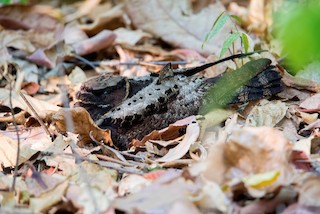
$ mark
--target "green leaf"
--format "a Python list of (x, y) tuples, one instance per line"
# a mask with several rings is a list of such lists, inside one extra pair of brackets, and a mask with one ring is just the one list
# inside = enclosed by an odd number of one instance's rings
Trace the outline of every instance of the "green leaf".
[(220, 59), (223, 56), (228, 49), (234, 42), (236, 40), (239, 38), (240, 38), (240, 34), (239, 32), (235, 32), (231, 34), (230, 34), (226, 39), (223, 44), (222, 49), (220, 53)]
[(248, 38), (247, 34), (243, 33), (241, 35), (241, 40), (246, 54), (248, 52), (249, 44)]
[(241, 23), (241, 21), (242, 21), (240, 17), (235, 15), (229, 15), (238, 22)]
[(209, 40), (213, 38), (222, 28), (225, 24), (230, 18), (230, 17), (226, 12), (222, 12), (215, 21), (212, 26), (210, 32), (206, 34), (204, 41), (202, 45), (202, 49), (204, 45), (204, 43), (205, 43)]
[(236, 95), (237, 91), (251, 79), (259, 73), (263, 71), (265, 68), (271, 64), (271, 59), (262, 58), (257, 60), (251, 61), (247, 63), (240, 68), (235, 70), (232, 72), (225, 73), (214, 85), (209, 91), (206, 97), (207, 104), (203, 106), (200, 111), (201, 114), (204, 114), (218, 108), (222, 108), (231, 102)]
[(0, 0), (0, 3), (4, 4), (7, 5), (5, 4), (10, 4), (11, 2), (11, 0)]
[(291, 10), (276, 14), (276, 20), (274, 23), (274, 27), (277, 31), (277, 35), (282, 44), (283, 48), (283, 54), (287, 56), (288, 71), (295, 75), (298, 72), (313, 61), (320, 59), (320, 42), (319, 38), (320, 32), (320, 12), (319, 14), (320, 8), (319, 1), (312, 1), (305, 4), (301, 3), (294, 5), (292, 5)]

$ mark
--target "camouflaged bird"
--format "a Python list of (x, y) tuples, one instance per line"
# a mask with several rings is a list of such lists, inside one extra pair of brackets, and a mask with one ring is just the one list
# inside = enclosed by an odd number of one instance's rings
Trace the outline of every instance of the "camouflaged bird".
[[(161, 70), (159, 75), (153, 75), (133, 78), (129, 78), (107, 74), (102, 74), (83, 83), (80, 90), (77, 94), (79, 101), (78, 105), (87, 109), (98, 126), (102, 128), (111, 130), (112, 139), (115, 145), (121, 149), (126, 149), (133, 139), (141, 139), (154, 130), (161, 129), (178, 120), (198, 113), (199, 109), (206, 101), (205, 96), (210, 89), (220, 77), (210, 78), (194, 74), (218, 63), (219, 61), (192, 68), (172, 69), (170, 64)], [(282, 91), (283, 89), (281, 77), (272, 65), (270, 60), (268, 60), (267, 66), (263, 69), (253, 78), (248, 83), (237, 90), (237, 94), (231, 103), (244, 103), (250, 101), (272, 96)]]

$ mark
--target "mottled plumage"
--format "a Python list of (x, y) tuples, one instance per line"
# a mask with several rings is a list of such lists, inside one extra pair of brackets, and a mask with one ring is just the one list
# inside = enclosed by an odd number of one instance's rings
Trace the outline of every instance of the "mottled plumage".
[[(124, 77), (103, 74), (93, 78), (84, 83), (76, 96), (80, 100), (79, 105), (87, 109), (96, 123), (102, 128), (107, 128), (111, 130), (114, 143), (122, 149), (125, 149), (132, 139), (140, 139), (147, 134), (156, 129), (161, 129), (178, 120), (197, 113), (201, 105), (205, 102), (204, 98), (208, 90), (212, 87), (219, 77), (213, 78), (191, 75), (203, 69), (203, 65), (200, 70), (195, 68), (180, 70), (172, 70), (170, 66), (167, 66), (161, 71), (159, 76), (148, 76), (128, 79)], [(242, 103), (267, 97), (269, 97), (282, 91), (282, 86), (281, 77), (274, 67), (270, 65), (237, 91), (237, 95), (232, 102), (235, 103)]]

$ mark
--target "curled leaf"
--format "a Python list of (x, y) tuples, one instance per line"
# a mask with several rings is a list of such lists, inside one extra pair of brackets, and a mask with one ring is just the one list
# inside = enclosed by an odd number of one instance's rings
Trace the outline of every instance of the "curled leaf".
[(113, 143), (111, 138), (111, 134), (110, 130), (104, 130), (99, 128), (94, 122), (89, 114), (85, 109), (81, 107), (70, 109), (61, 109), (52, 116), (52, 120), (53, 120), (58, 131), (62, 133), (71, 132), (79, 135), (80, 141), (80, 145), (84, 145), (91, 142), (93, 139), (97, 141), (103, 141), (104, 143), (108, 143), (113, 147)]

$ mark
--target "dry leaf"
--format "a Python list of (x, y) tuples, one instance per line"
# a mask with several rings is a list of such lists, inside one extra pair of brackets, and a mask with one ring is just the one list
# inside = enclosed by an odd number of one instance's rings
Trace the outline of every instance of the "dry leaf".
[(276, 95), (279, 96), (277, 97), (287, 100), (296, 99), (294, 100), (298, 99), (299, 101), (303, 101), (311, 96), (309, 91), (299, 90), (294, 88), (288, 87), (284, 87), (284, 90)]
[(86, 55), (103, 49), (107, 48), (112, 45), (116, 38), (116, 35), (111, 31), (107, 30), (103, 30), (98, 34), (93, 37), (89, 38), (90, 39), (80, 41), (72, 45), (76, 54), (81, 55)]
[(147, 33), (146, 33), (139, 29), (137, 30), (131, 30), (124, 28), (119, 28), (113, 31), (116, 35), (116, 38), (115, 43), (118, 44), (122, 44), (135, 45), (141, 40), (144, 38), (151, 38), (151, 35)]
[(198, 209), (192, 202), (184, 200), (178, 200), (177, 202), (176, 200), (167, 212), (169, 214), (183, 213), (194, 214), (199, 214), (201, 213)]
[(66, 198), (71, 201), (73, 205), (81, 209), (83, 214), (100, 213), (106, 213), (106, 210), (110, 207), (112, 199), (116, 196), (114, 192), (109, 190), (110, 191), (101, 191), (95, 188), (90, 187), (90, 190), (87, 186), (83, 185), (70, 185), (70, 186), (67, 190), (66, 194)]
[(88, 38), (87, 34), (76, 25), (74, 23), (70, 23), (64, 27), (63, 37), (65, 44), (69, 44), (67, 45), (73, 44), (77, 42), (79, 42), (83, 40), (88, 39)]
[(52, 68), (56, 66), (59, 62), (63, 61), (67, 56), (71, 56), (73, 51), (71, 47), (62, 42), (62, 39), (61, 39), (48, 47), (43, 49), (39, 49), (29, 56), (26, 58), (30, 61), (34, 63), (48, 68)]
[[(79, 144), (83, 146), (93, 141), (91, 140), (102, 141), (112, 146), (113, 146), (110, 130), (103, 130), (98, 127), (94, 122), (87, 111), (81, 107), (70, 109), (61, 109), (52, 116), (52, 119), (55, 123), (57, 130), (62, 133), (71, 132), (79, 135), (80, 139)], [(92, 140), (90, 136), (90, 132), (93, 138)]]
[[(49, 147), (52, 143), (50, 137), (46, 133), (41, 127), (36, 127), (38, 128), (33, 128), (26, 130), (19, 131), (20, 143), (20, 149), (19, 164), (20, 164), (26, 161), (36, 153), (39, 151), (42, 151)], [(0, 137), (1, 141), (0, 146), (0, 159), (1, 165), (5, 167), (11, 167), (15, 166), (17, 151), (17, 147), (18, 145), (16, 133), (15, 131), (0, 131)]]
[(71, 72), (68, 77), (68, 78), (72, 84), (76, 85), (77, 84), (84, 82), (87, 78), (85, 73), (82, 69), (77, 66), (71, 71)]
[(320, 209), (319, 207), (315, 207), (305, 206), (298, 203), (293, 203), (295, 204), (292, 204), (281, 213), (284, 214), (299, 214), (297, 213), (306, 214), (316, 214), (320, 213)]
[(137, 175), (131, 174), (133, 175), (128, 175), (120, 180), (118, 187), (118, 192), (119, 196), (125, 196), (125, 195), (137, 193), (143, 189), (151, 184), (151, 181), (143, 177), (144, 176)]
[(297, 141), (303, 138), (303, 137), (298, 134), (297, 131), (297, 125), (292, 119), (284, 118), (282, 121), (277, 124), (277, 127), (280, 127), (282, 130), (283, 135), (292, 143)]
[(45, 193), (46, 192), (51, 191), (64, 181), (66, 180), (66, 178), (60, 175), (48, 175), (44, 173), (38, 172), (33, 172), (33, 174), (32, 175), (27, 177), (25, 181), (25, 182), (27, 186), (28, 190), (33, 196), (38, 197)]
[(28, 95), (32, 95), (36, 94), (39, 90), (40, 89), (40, 85), (34, 82), (23, 82), (21, 86), (21, 89), (27, 92)]
[(16, 63), (17, 64), (19, 69), (18, 70), (22, 73), (24, 81), (29, 82), (31, 82), (38, 83), (39, 79), (40, 71), (36, 65), (25, 60), (15, 59), (14, 63)]
[(60, 21), (64, 15), (57, 10), (49, 6), (41, 5), (10, 5), (8, 6), (4, 6), (0, 8), (0, 24), (5, 27), (11, 29), (20, 29), (25, 30), (34, 29), (41, 32), (51, 32), (60, 27)]
[(305, 206), (320, 207), (320, 203), (318, 199), (320, 198), (320, 180), (319, 176), (310, 176), (310, 177), (303, 181), (302, 185), (299, 189), (299, 193), (300, 193), (298, 201), (299, 203)]
[(320, 110), (320, 93), (318, 93), (308, 98), (301, 103), (299, 107), (307, 109), (318, 110)]
[(264, 126), (273, 127), (285, 117), (286, 113), (286, 112), (288, 108), (284, 102), (278, 101), (273, 101), (261, 100), (260, 103), (253, 108), (250, 113), (247, 117), (246, 122), (246, 126), (256, 126), (254, 127)]
[[(280, 131), (271, 128), (263, 127), (258, 128), (248, 127), (233, 129), (231, 134), (228, 138), (226, 143), (213, 144), (210, 150), (207, 169), (204, 173), (206, 177), (220, 184), (226, 183), (231, 180), (244, 178), (254, 174), (265, 173), (277, 170), (279, 170), (280, 174), (277, 180), (271, 185), (259, 190), (261, 195), (265, 191), (272, 191), (280, 185), (287, 185), (292, 171), (292, 167), (290, 163), (289, 155), (291, 151), (291, 145), (283, 136)], [(213, 172), (212, 169), (216, 169)]]
[[(25, 95), (26, 99), (28, 100), (39, 116), (41, 118), (45, 118), (48, 113), (48, 112), (57, 111), (61, 108), (57, 106), (44, 101), (39, 100), (27, 95)], [(29, 107), (25, 102), (20, 95), (13, 91), (12, 93), (12, 97), (13, 107), (18, 107), (26, 111), (30, 114), (34, 116), (34, 114)], [(10, 106), (9, 99), (9, 90), (0, 88), (0, 103), (3, 105)]]
[(169, 43), (173, 46), (178, 47), (192, 49), (204, 54), (212, 54), (219, 55), (223, 42), (229, 34), (231, 30), (235, 30), (230, 23), (226, 24), (216, 37), (206, 43), (202, 50), (201, 46), (204, 40), (205, 36), (209, 31), (214, 21), (225, 9), (222, 4), (218, 2), (210, 5), (198, 13), (193, 13), (190, 1), (186, 0), (178, 1), (162, 0), (164, 1), (152, 0), (135, 0), (133, 1), (126, 1), (125, 8), (133, 23), (136, 27), (154, 35)]
[(201, 209), (206, 210), (218, 210), (222, 213), (226, 213), (228, 208), (229, 205), (230, 207), (230, 202), (226, 195), (222, 190), (219, 185), (214, 182), (208, 181), (209, 180), (204, 180), (204, 184), (202, 186), (201, 193), (201, 197), (196, 203)]
[(168, 149), (164, 147), (162, 147), (158, 148), (158, 145), (156, 143), (149, 141), (148, 140), (145, 144), (146, 148), (146, 151), (152, 154), (155, 154), (159, 156), (163, 156), (168, 153)]
[(111, 8), (111, 6), (110, 2), (106, 2), (105, 4), (102, 4), (97, 7), (88, 14), (93, 21), (92, 23), (81, 24), (80, 28), (85, 31), (88, 35), (94, 35), (104, 29), (114, 29), (114, 26), (121, 26), (122, 21), (124, 14), (123, 8), (123, 4), (119, 4)]
[(299, 112), (300, 114), (300, 116), (306, 124), (310, 124), (314, 122), (318, 119), (319, 114), (317, 113), (311, 114), (303, 112)]
[(200, 129), (199, 125), (196, 121), (192, 121), (187, 127), (186, 133), (184, 138), (183, 139), (177, 146), (169, 150), (167, 154), (164, 156), (158, 159), (155, 160), (158, 162), (168, 162), (177, 160), (181, 158), (189, 151), (190, 147), (193, 143), (195, 143), (198, 138), (200, 133)]
[(87, 0), (82, 2), (80, 7), (74, 13), (70, 14), (69, 14), (65, 17), (66, 21), (66, 22), (70, 22), (75, 20), (76, 19), (88, 14), (89, 13), (97, 7), (99, 7), (99, 4), (101, 0)]
[(179, 131), (181, 128), (185, 128), (191, 122), (196, 120), (195, 116), (191, 116), (178, 121), (177, 121), (174, 123), (169, 125), (168, 127), (158, 131), (156, 130), (145, 136), (141, 141), (137, 140), (133, 140), (131, 143), (131, 145), (136, 147), (145, 145), (145, 141), (146, 142), (149, 140), (154, 140), (159, 139), (166, 140), (177, 139), (175, 138), (179, 137)]
[[(297, 192), (292, 189), (293, 188), (287, 187), (282, 187), (279, 192), (275, 197), (256, 200), (257, 201), (252, 201), (244, 206), (238, 207), (234, 210), (233, 211), (240, 214), (263, 213), (269, 213), (276, 212), (279, 207), (283, 207), (291, 203), (295, 200), (297, 196)], [(281, 213), (283, 213), (282, 210)]]
[(297, 77), (295, 77), (291, 75), (282, 69), (281, 73), (282, 79), (282, 80), (285, 84), (287, 86), (302, 90), (304, 89), (307, 90), (314, 92), (320, 92), (320, 84), (309, 80)]
[[(129, 195), (125, 197), (120, 198), (116, 198), (114, 202), (114, 207), (120, 210), (127, 212), (132, 212), (136, 209), (142, 212), (146, 212), (159, 211), (165, 212), (174, 202), (181, 200), (189, 200), (190, 195), (194, 194), (197, 189), (197, 187), (192, 183), (181, 178), (172, 182), (160, 185), (158, 184), (151, 185), (139, 192), (134, 194)], [(158, 200), (153, 200), (156, 198)]]
[(299, 131), (301, 132), (315, 129), (320, 127), (320, 119), (319, 119), (314, 122), (310, 124), (304, 128)]
[(0, 47), (3, 48), (8, 47), (12, 47), (21, 50), (28, 52), (26, 53), (31, 53), (36, 50), (36, 47), (32, 43), (29, 38), (28, 38), (22, 33), (13, 31), (3, 30), (1, 28), (0, 35)]
[(65, 181), (54, 188), (50, 191), (43, 194), (39, 197), (33, 198), (30, 199), (30, 207), (33, 211), (35, 213), (39, 213), (44, 211), (48, 209), (53, 205), (57, 203), (61, 200), (64, 195), (67, 188), (69, 184), (67, 180)]

